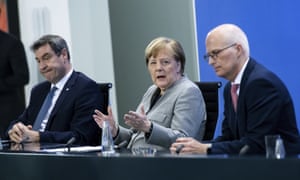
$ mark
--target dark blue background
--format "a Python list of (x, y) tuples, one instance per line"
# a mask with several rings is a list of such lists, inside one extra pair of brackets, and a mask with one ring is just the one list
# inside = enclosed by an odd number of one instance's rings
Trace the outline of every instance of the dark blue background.
[[(275, 1), (263, 0), (195, 0), (197, 28), (199, 60), (200, 68), (200, 81), (209, 81), (220, 80), (225, 84), (227, 81), (216, 76), (212, 68), (202, 59), (205, 52), (205, 40), (207, 32), (214, 27), (220, 24), (227, 23), (232, 23), (241, 27), (247, 34), (250, 46), (250, 55), (259, 62), (279, 76), (285, 83), (290, 92), (294, 102), (297, 120), (298, 130), (300, 127), (300, 82), (299, 78), (300, 64), (300, 1), (296, 0), (277, 0)], [(219, 121), (218, 122), (215, 136), (221, 133), (221, 122), (223, 119), (223, 88), (221, 88)]]

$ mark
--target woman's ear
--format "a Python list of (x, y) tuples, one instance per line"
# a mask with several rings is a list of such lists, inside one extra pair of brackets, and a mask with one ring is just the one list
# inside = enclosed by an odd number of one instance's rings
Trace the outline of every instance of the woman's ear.
[(177, 73), (181, 73), (181, 63), (179, 62), (177, 62)]

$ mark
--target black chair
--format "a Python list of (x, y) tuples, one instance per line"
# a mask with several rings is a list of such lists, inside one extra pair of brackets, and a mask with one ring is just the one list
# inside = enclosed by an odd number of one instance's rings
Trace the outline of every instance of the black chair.
[(205, 102), (207, 115), (207, 119), (205, 127), (205, 131), (204, 135), (203, 140), (209, 140), (213, 139), (217, 122), (218, 118), (219, 108), (219, 89), (222, 85), (222, 83), (220, 82), (195, 82), (201, 91)]
[(107, 108), (109, 104), (109, 91), (112, 87), (112, 83), (98, 83), (100, 90), (100, 91), (103, 95), (104, 102), (103, 106), (104, 108), (104, 112), (102, 113), (107, 114)]

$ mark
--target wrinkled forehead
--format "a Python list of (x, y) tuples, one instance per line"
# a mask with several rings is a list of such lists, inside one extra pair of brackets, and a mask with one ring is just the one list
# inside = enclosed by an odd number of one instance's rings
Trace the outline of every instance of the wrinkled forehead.
[(226, 38), (221, 34), (215, 33), (213, 33), (208, 36), (207, 35), (206, 43), (206, 47), (207, 51), (211, 51), (211, 50), (220, 48), (228, 44)]
[(35, 48), (34, 52), (36, 55), (41, 54), (47, 53), (54, 52), (50, 45), (49, 44), (45, 44), (43, 45), (42, 45), (36, 49)]

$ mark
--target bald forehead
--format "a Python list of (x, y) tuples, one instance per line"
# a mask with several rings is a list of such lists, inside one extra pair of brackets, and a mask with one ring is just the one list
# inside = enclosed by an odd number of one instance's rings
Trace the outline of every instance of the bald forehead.
[(210, 40), (215, 39), (219, 41), (225, 42), (232, 41), (236, 35), (240, 35), (242, 32), (242, 30), (238, 27), (236, 25), (230, 24), (223, 24), (218, 26), (213, 29), (207, 34), (206, 41)]

